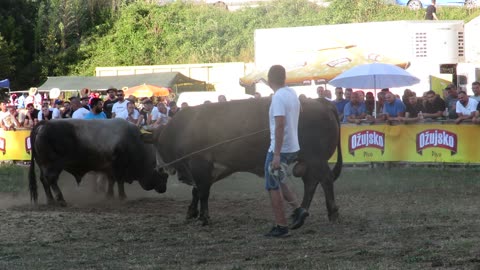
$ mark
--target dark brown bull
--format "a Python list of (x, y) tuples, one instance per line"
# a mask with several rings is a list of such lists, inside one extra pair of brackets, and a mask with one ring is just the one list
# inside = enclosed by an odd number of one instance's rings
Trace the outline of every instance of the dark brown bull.
[[(187, 218), (194, 218), (198, 216), (205, 226), (209, 222), (208, 203), (210, 188), (213, 183), (230, 175), (235, 172), (250, 172), (260, 176), (264, 175), (264, 165), (266, 153), (270, 142), (269, 131), (268, 113), (270, 102), (270, 98), (263, 98), (211, 104), (188, 108), (181, 111), (173, 117), (167, 126), (155, 132), (154, 140), (161, 159), (160, 167), (173, 168), (178, 174), (179, 180), (193, 186), (191, 203), (188, 209)], [(301, 205), (308, 210), (318, 183), (322, 185), (325, 195), (329, 219), (333, 221), (338, 218), (338, 208), (335, 203), (334, 192), (334, 180), (340, 175), (342, 164), (342, 158), (340, 148), (340, 124), (335, 106), (326, 100), (307, 100), (302, 103), (299, 124), (299, 140), (301, 149), (298, 157), (298, 161), (293, 171), (295, 176), (302, 177), (304, 184), (304, 197)], [(334, 153), (338, 149), (337, 162), (332, 172), (328, 164), (328, 160)], [(200, 200), (200, 213), (197, 209)]]
[(33, 201), (37, 202), (37, 187), (35, 173), (35, 161), (40, 169), (40, 179), (43, 185), (49, 205), (54, 203), (52, 189), (55, 194), (57, 201), (60, 205), (65, 205), (65, 201), (57, 183), (60, 173), (64, 170), (72, 174), (78, 184), (86, 173), (91, 171), (103, 173), (109, 180), (108, 194), (113, 197), (113, 183), (117, 182), (120, 198), (126, 197), (123, 187), (123, 182), (132, 183), (133, 179), (138, 181), (145, 190), (155, 190), (161, 193), (165, 192), (167, 175), (154, 169), (156, 161), (154, 148), (142, 141), (140, 132), (136, 126), (122, 119), (104, 120), (93, 120), (64, 119), (58, 120), (43, 121), (34, 127), (30, 135), (32, 150), (31, 163), (29, 173), (30, 194)]

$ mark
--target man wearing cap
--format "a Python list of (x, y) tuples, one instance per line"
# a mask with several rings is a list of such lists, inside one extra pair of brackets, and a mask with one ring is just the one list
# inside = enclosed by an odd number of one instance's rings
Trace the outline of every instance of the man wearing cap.
[(103, 112), (106, 114), (107, 118), (112, 118), (112, 111), (113, 105), (117, 102), (116, 93), (117, 89), (112, 87), (108, 89), (107, 90), (107, 99), (104, 101), (103, 106)]
[(90, 111), (90, 108), (89, 103), (90, 97), (86, 96), (84, 96), (80, 98), (81, 106), (87, 110)]
[(266, 180), (265, 187), (269, 193), (275, 219), (275, 226), (264, 236), (269, 237), (284, 237), (289, 235), (284, 207), (284, 200), (290, 204), (294, 210), (293, 216), (294, 220), (291, 229), (296, 229), (303, 225), (305, 219), (308, 215), (306, 209), (300, 207), (296, 194), (286, 183), (285, 165), (295, 161), (297, 153), (300, 149), (298, 138), (298, 124), (300, 109), (300, 103), (294, 90), (285, 86), (286, 74), (285, 67), (278, 65), (273, 65), (268, 72), (268, 83), (274, 92), (269, 110), (270, 144), (265, 163), (265, 176)]

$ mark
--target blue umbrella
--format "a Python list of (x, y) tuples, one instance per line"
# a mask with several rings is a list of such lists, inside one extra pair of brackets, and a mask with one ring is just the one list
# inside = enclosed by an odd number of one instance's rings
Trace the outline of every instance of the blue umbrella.
[[(395, 65), (379, 63), (373, 63), (356, 66), (350, 69), (337, 76), (328, 83), (336, 87), (367, 89), (374, 89), (376, 97), (376, 89), (409, 86), (420, 82), (419, 79), (403, 69)], [(376, 101), (374, 110), (376, 111)]]

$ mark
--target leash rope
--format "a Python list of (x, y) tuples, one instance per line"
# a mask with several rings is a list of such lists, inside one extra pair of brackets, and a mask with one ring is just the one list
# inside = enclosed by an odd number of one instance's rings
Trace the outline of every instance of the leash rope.
[(197, 154), (208, 150), (219, 146), (225, 144), (238, 140), (248, 137), (256, 135), (262, 133), (266, 131), (269, 131), (269, 129), (265, 129), (258, 131), (241, 136), (230, 139), (217, 143), (205, 148), (195, 151), (181, 157), (163, 165), (157, 168), (164, 168), (180, 161), (187, 158)]

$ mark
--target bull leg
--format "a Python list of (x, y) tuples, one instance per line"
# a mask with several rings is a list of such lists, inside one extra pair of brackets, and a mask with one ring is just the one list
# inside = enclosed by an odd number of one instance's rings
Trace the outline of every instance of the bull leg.
[(106, 196), (107, 199), (112, 199), (114, 196), (114, 192), (113, 190), (115, 181), (113, 177), (110, 177), (108, 180), (108, 184)]
[(329, 169), (328, 172), (327, 177), (323, 178), (321, 182), (322, 187), (324, 191), (327, 210), (328, 212), (328, 217), (331, 222), (337, 222), (339, 217), (338, 208), (338, 207), (335, 202), (334, 189), (334, 184), (333, 175)]
[(50, 188), (50, 184), (45, 178), (43, 171), (41, 171), (40, 174), (40, 181), (41, 181), (44, 188), (45, 194), (46, 194), (47, 204), (50, 205), (56, 204), (54, 199)]
[(208, 225), (210, 220), (209, 213), (208, 203), (210, 191), (210, 186), (211, 188), (210, 182), (208, 182), (201, 186), (198, 190), (198, 195), (200, 202), (200, 212), (199, 219), (202, 223), (202, 226)]
[(324, 191), (329, 220), (332, 221), (336, 221), (338, 218), (338, 208), (336, 205), (334, 197), (333, 179), (333, 175), (329, 167), (327, 162), (323, 161), (324, 162), (319, 162), (309, 163), (305, 174), (302, 178), (304, 183), (304, 195), (302, 203), (302, 207), (308, 210), (310, 206), (312, 200), (316, 189), (319, 183), (320, 182)]
[(117, 185), (119, 197), (120, 200), (125, 200), (127, 196), (126, 195), (124, 188), (124, 181), (122, 180), (118, 180), (117, 183)]
[(193, 187), (192, 190), (192, 200), (187, 212), (187, 219), (190, 219), (197, 218), (199, 213), (198, 208), (199, 197), (198, 196), (198, 189), (195, 187)]
[[(66, 206), (66, 202), (60, 189), (57, 184), (60, 173), (60, 172), (55, 171), (51, 170), (46, 174), (44, 176), (45, 180), (51, 188), (55, 194), (56, 200), (60, 206)], [(51, 192), (50, 195), (51, 197)]]

